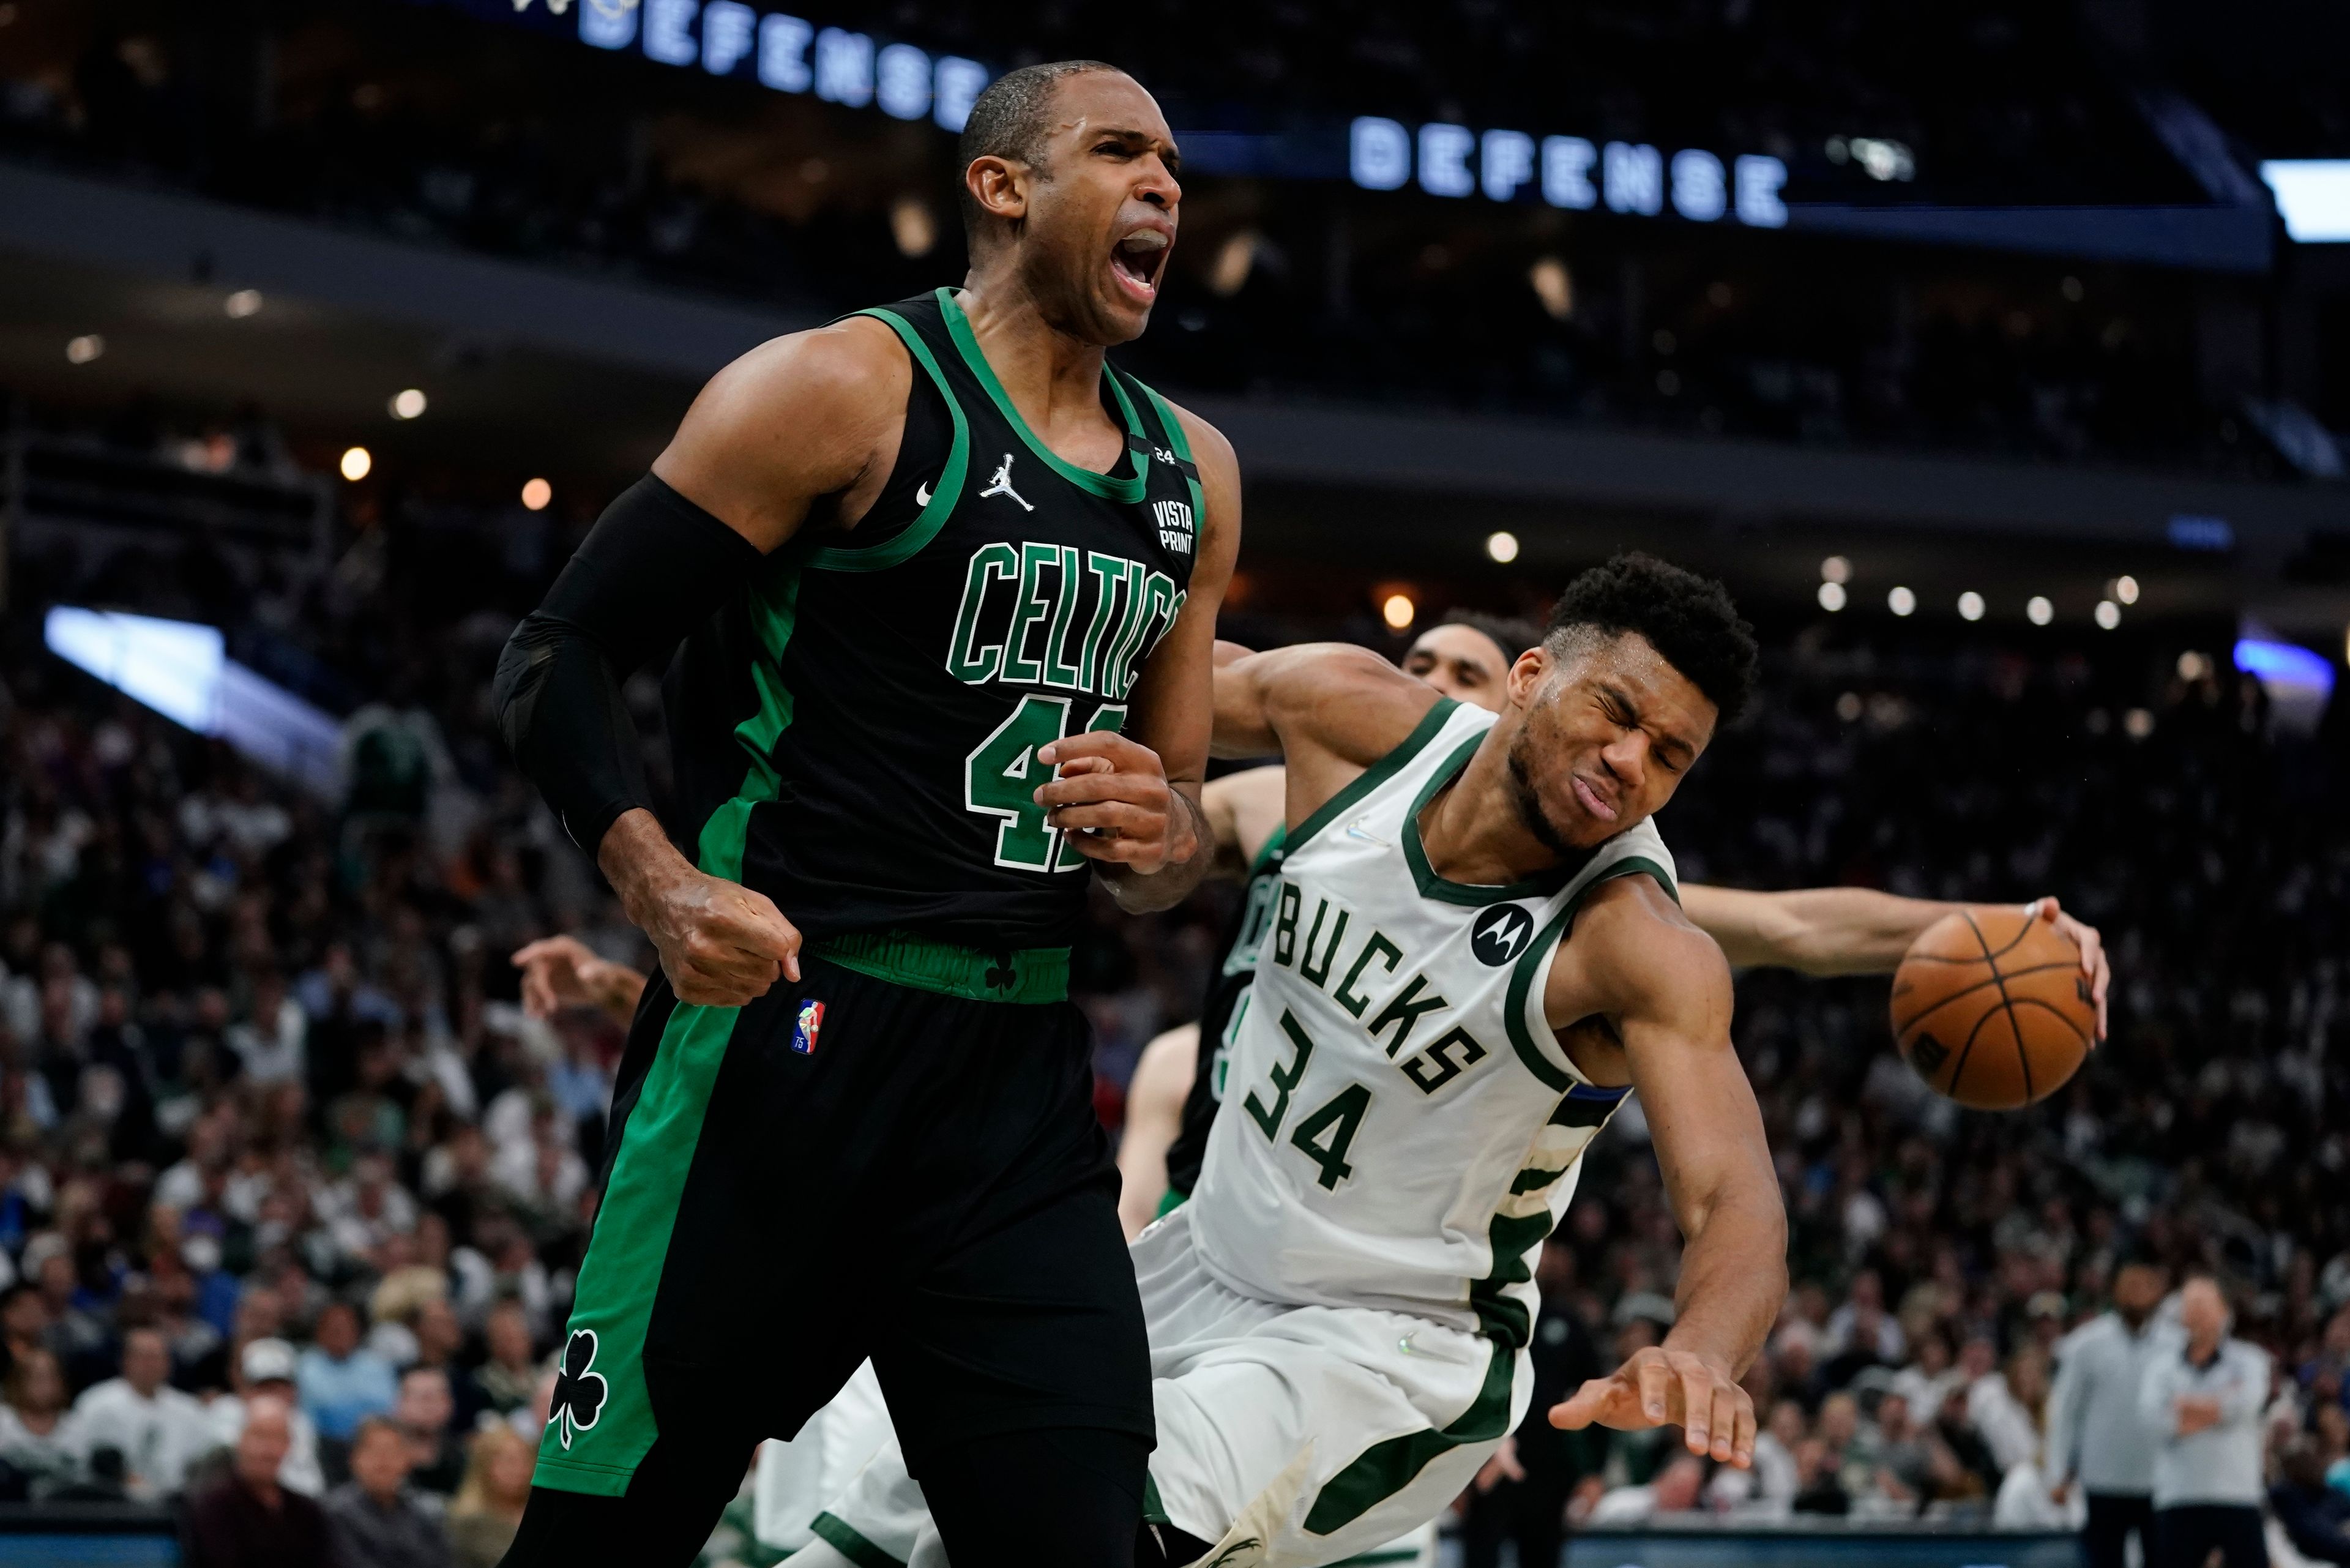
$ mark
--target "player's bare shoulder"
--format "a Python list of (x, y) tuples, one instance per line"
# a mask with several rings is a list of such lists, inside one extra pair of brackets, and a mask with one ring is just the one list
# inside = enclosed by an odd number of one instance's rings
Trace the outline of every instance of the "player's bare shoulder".
[[(1611, 1021), (1620, 1026), (1599, 1031), (1620, 1048), (1621, 1023), (1627, 1016), (1672, 1026), (1677, 1035), (1727, 1044), (1732, 1000), (1731, 970), (1718, 945), (1688, 919), (1671, 895), (1649, 875), (1630, 875), (1609, 879), (1593, 888), (1577, 913), (1550, 971), (1544, 996), (1545, 1016), (1560, 1031), (1587, 1020)], [(1621, 1062), (1586, 1062), (1577, 1048), (1577, 1063), (1600, 1082), (1624, 1082)]]
[(769, 549), (797, 528), (812, 498), (852, 490), (862, 478), (884, 479), (900, 437), (912, 373), (911, 359), (889, 327), (869, 317), (853, 317), (830, 325), (771, 339), (728, 364), (702, 388), (653, 471), (666, 483)]

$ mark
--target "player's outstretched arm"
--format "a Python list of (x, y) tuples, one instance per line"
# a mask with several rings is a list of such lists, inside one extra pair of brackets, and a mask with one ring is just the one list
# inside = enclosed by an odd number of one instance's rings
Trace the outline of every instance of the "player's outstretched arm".
[[(1682, 907), (1691, 921), (1715, 940), (1734, 967), (1783, 967), (1817, 976), (1892, 972), (1918, 936), (1942, 917), (1969, 905), (1905, 898), (1861, 888), (1831, 888), (1771, 893), (1685, 883), (1681, 888)], [(2034, 899), (2027, 908), (2077, 946), (2097, 1009), (2100, 1038), (2104, 1035), (2110, 969), (2098, 930), (2064, 913), (2055, 897)]]
[(1599, 1012), (1618, 1038), (1643, 1106), (1669, 1197), (1684, 1237), (1674, 1324), (1661, 1345), (1641, 1351), (1611, 1376), (1592, 1381), (1550, 1412), (1553, 1425), (1573, 1428), (1596, 1423), (1624, 1429), (1680, 1425), (1690, 1452), (1743, 1467), (1751, 1466), (1756, 1427), (1752, 1399), (1739, 1383), (1781, 1310), (1786, 1292), (1786, 1221), (1759, 1109), (1731, 1040), (1731, 985), (1720, 949), (1682, 918), (1663, 890), (1643, 877), (1601, 888), (1586, 906), (1552, 972), (1550, 997), (1600, 1000)]
[(1092, 860), (1121, 908), (1134, 913), (1170, 908), (1197, 886), (1212, 861), (1212, 844), (1200, 805), (1211, 726), (1216, 618), (1236, 559), (1241, 526), (1238, 462), (1226, 438), (1206, 422), (1178, 408), (1175, 411), (1200, 470), (1202, 514), (1196, 533), (1197, 553), (1181, 608), (1148, 659), (1128, 699), (1128, 716), (1121, 732), (1094, 732), (1049, 743), (1036, 753), (1057, 774), (1035, 793), (1050, 826), (1066, 831), (1066, 843)]
[(1367, 649), (1346, 644), (1300, 644), (1253, 654), (1222, 666), (1215, 671), (1214, 748), (1220, 756), (1282, 755), (1284, 766), (1286, 821), (1298, 823), (1409, 737), (1440, 698), (1429, 685), (1403, 673)]
[(653, 941), (680, 1000), (695, 1005), (738, 1006), (764, 993), (781, 974), (797, 975), (798, 933), (765, 897), (701, 873), (671, 845), (650, 811), (634, 727), (620, 689), (632, 671), (662, 656), (758, 569), (762, 557), (796, 532), (819, 497), (839, 497), (841, 517), (855, 518), (894, 462), (911, 368), (891, 333), (877, 322), (855, 321), (767, 343), (726, 369), (703, 389), (653, 471), (609, 505), (538, 607), (518, 626), (500, 658), (494, 691), (502, 728), (516, 758), (576, 841), (597, 858), (631, 919)]
[(1184, 1106), (1190, 1093), (1197, 1062), (1199, 1026), (1191, 1023), (1156, 1035), (1143, 1049), (1128, 1086), (1124, 1122), (1116, 1156), (1120, 1178), (1119, 1219), (1129, 1241), (1154, 1220), (1169, 1189), (1167, 1154), (1180, 1133)]

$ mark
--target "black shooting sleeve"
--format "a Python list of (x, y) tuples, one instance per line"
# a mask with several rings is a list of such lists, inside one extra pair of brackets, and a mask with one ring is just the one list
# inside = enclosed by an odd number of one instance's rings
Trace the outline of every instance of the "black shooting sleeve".
[(629, 809), (650, 805), (635, 726), (621, 694), (624, 680), (650, 659), (666, 654), (751, 576), (763, 557), (742, 535), (650, 473), (610, 503), (536, 610), (518, 625), (501, 653), (494, 685), (501, 731), (525, 775), (535, 783), (572, 838), (592, 857), (611, 824)]

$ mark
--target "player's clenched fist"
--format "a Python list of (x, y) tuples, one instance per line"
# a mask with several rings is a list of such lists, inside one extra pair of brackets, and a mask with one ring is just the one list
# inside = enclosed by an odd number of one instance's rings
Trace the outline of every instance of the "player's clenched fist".
[(1139, 875), (1153, 875), (1170, 863), (1188, 861), (1199, 849), (1193, 813), (1168, 782), (1157, 753), (1115, 732), (1095, 731), (1056, 741), (1037, 749), (1038, 761), (1057, 769), (1056, 776), (1035, 791), (1035, 803), (1046, 808), (1046, 826), (1065, 832), (1066, 844), (1090, 858), (1126, 865)]
[(1640, 1429), (1679, 1424), (1690, 1453), (1751, 1469), (1757, 1425), (1751, 1398), (1722, 1361), (1686, 1350), (1649, 1347), (1638, 1351), (1611, 1376), (1588, 1381), (1572, 1397), (1552, 1408), (1548, 1417), (1554, 1427), (1575, 1430), (1595, 1424), (1619, 1429)]
[(764, 994), (780, 977), (798, 981), (800, 933), (766, 896), (693, 868), (674, 850), (649, 813), (635, 809), (613, 823), (598, 855), (629, 918), (653, 941), (678, 1000), (694, 1005), (737, 1008)]

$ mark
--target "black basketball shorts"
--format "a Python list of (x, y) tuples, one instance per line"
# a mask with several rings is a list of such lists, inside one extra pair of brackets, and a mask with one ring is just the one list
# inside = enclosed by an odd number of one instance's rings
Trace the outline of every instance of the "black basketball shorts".
[(1067, 1001), (986, 1001), (980, 994), (1059, 996), (1058, 981), (951, 948), (892, 939), (804, 957), (803, 974), (739, 1011), (683, 1005), (656, 975), (632, 1026), (615, 1097), (603, 1199), (581, 1272), (535, 1481), (542, 1489), (619, 1498), (663, 1430), (724, 1431), (743, 1441), (790, 1437), (869, 1355), (915, 1473), (927, 1453), (996, 1433), (1053, 1426), (1153, 1433), (1147, 1347), (1138, 1291), (1116, 1214), (1117, 1179), (1108, 1139), (1094, 1116), (1087, 1024)]

